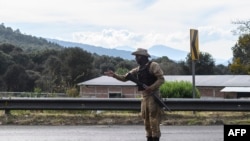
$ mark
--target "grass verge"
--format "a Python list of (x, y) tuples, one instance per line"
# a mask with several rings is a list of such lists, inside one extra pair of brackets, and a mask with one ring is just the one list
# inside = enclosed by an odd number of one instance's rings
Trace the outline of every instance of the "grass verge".
[[(2, 111), (0, 111), (0, 125), (142, 125), (143, 121), (141, 117), (139, 112), (129, 111), (53, 111), (41, 110), (35, 111), (23, 110), (19, 110), (15, 111), (13, 110), (7, 115)], [(250, 112), (202, 112), (184, 111), (186, 112), (180, 111), (175, 111), (173, 112), (167, 112), (163, 113), (162, 118), (162, 125), (212, 125), (235, 124), (250, 124)]]

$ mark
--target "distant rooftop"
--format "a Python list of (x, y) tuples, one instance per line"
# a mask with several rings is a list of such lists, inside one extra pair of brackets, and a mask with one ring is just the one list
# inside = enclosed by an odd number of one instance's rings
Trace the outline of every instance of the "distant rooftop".
[(80, 83), (77, 84), (80, 85), (93, 85), (97, 86), (95, 85), (104, 86), (111, 86), (109, 85), (116, 86), (135, 86), (136, 84), (134, 82), (130, 81), (123, 82), (111, 77), (107, 76), (101, 76), (96, 78)]
[[(244, 87), (250, 87), (250, 75), (196, 75), (195, 78), (195, 85), (198, 86), (228, 86), (235, 87), (233, 86)], [(164, 75), (165, 81), (182, 81), (180, 80), (192, 82), (192, 75)]]
[(245, 93), (250, 92), (250, 87), (226, 87), (222, 89), (221, 92), (244, 92)]
[[(196, 75), (195, 78), (195, 85), (198, 86), (208, 86), (233, 87), (250, 87), (250, 75)], [(101, 76), (81, 83), (78, 83), (78, 85), (103, 85), (126, 86), (135, 86), (136, 84), (130, 81), (124, 82), (117, 80), (111, 77), (105, 76)], [(164, 75), (165, 81), (188, 81), (192, 83), (192, 75)]]

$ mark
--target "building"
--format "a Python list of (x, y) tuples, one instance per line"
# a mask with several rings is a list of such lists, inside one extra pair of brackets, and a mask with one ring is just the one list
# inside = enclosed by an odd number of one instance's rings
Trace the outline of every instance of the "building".
[(119, 81), (111, 77), (105, 76), (101, 76), (78, 84), (80, 87), (80, 96), (84, 97), (97, 98), (133, 98), (140, 97), (140, 95), (137, 90), (136, 84), (130, 81), (124, 82)]
[[(194, 81), (195, 85), (199, 90), (201, 94), (201, 98), (243, 98), (250, 97), (250, 75), (196, 75)], [(119, 81), (111, 77), (105, 76), (95, 78), (78, 84), (80, 87), (80, 96), (84, 97), (107, 98), (113, 98), (117, 97), (121, 98), (133, 98), (140, 97), (140, 93), (137, 90), (136, 84), (130, 81), (124, 82)], [(192, 75), (164, 75), (165, 81), (187, 81), (192, 83), (193, 79)]]

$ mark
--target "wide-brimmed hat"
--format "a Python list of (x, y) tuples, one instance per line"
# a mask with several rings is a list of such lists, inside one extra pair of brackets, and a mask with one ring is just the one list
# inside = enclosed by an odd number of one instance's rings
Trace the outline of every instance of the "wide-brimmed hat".
[(140, 55), (150, 57), (150, 56), (147, 51), (147, 50), (142, 48), (138, 48), (135, 52), (132, 52), (132, 55)]

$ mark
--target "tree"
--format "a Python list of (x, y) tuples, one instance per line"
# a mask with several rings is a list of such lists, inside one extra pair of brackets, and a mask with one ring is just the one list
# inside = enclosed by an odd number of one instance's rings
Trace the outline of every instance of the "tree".
[(115, 64), (112, 63), (113, 58), (105, 55), (100, 56), (96, 54), (93, 54), (93, 66), (95, 70), (98, 74), (99, 75), (103, 74), (104, 72), (108, 70), (113, 70), (114, 72), (115, 68)]
[[(204, 52), (200, 52), (199, 55), (199, 60), (196, 60), (195, 63), (195, 74), (200, 75), (210, 75), (214, 74), (215, 62), (211, 55), (208, 53)], [(192, 74), (192, 61), (191, 54), (189, 53), (186, 58), (186, 64), (183, 69), (184, 70), (188, 71), (187, 74)], [(185, 68), (189, 68), (188, 70)]]
[(182, 69), (179, 64), (170, 59), (166, 56), (161, 57), (156, 59), (153, 59), (153, 61), (156, 61), (161, 67), (164, 73), (164, 75), (173, 75), (182, 74), (183, 70), (182, 72)]
[(61, 74), (62, 66), (63, 63), (61, 61), (57, 56), (50, 56), (46, 61), (44, 65), (45, 65), (43, 73), (45, 77), (45, 80), (47, 77), (47, 79), (46, 83), (48, 84), (47, 91), (52, 92), (64, 92), (65, 88), (63, 87), (66, 87), (65, 83), (63, 83), (63, 78)]
[(38, 51), (30, 54), (30, 57), (34, 63), (40, 66), (51, 56), (59, 56), (59, 51), (55, 50), (46, 50), (42, 51)]
[(230, 70), (228, 66), (225, 66), (221, 64), (217, 65), (216, 64), (214, 71), (216, 76), (217, 75), (230, 74), (231, 74)]
[(14, 50), (14, 48), (17, 48), (13, 45), (11, 44), (7, 44), (5, 43), (0, 45), (0, 51), (1, 49), (4, 53), (8, 54)]
[(244, 62), (240, 60), (242, 59), (238, 57), (239, 58), (234, 58), (232, 64), (230, 64), (230, 71), (234, 74), (243, 74), (241, 75), (245, 74), (249, 74), (249, 65), (246, 65), (246, 66), (241, 62)]
[(31, 89), (28, 84), (30, 83), (30, 81), (29, 77), (25, 71), (25, 69), (20, 65), (15, 65), (17, 64), (10, 66), (7, 70), (4, 76), (4, 79), (7, 86), (7, 91), (31, 91)]
[(11, 55), (9, 55), (0, 50), (0, 75), (3, 75), (6, 71), (8, 67), (9, 66), (15, 63), (12, 61), (12, 59)]
[(237, 29), (232, 31), (234, 34), (244, 35), (245, 34), (249, 34), (250, 32), (250, 20), (245, 20), (247, 21), (241, 20), (237, 20), (239, 21), (233, 21), (232, 24), (237, 24), (238, 25)]
[(93, 59), (91, 55), (91, 54), (78, 47), (73, 47), (75, 48), (67, 48), (61, 51), (60, 58), (61, 59), (64, 65), (62, 67), (62, 75), (64, 76), (67, 86), (68, 87), (72, 87), (78, 83), (88, 79), (91, 78), (92, 78), (93, 73), (92, 75), (93, 63), (92, 65)]
[(6, 88), (5, 83), (2, 77), (0, 75), (0, 91), (6, 91)]
[(233, 55), (233, 59), (232, 64), (228, 65), (230, 66), (230, 71), (235, 74), (250, 74), (250, 21), (239, 21), (234, 23), (239, 25), (235, 33), (237, 30), (240, 35), (236, 44), (232, 47)]
[(180, 74), (185, 75), (190, 75), (192, 73), (190, 69), (190, 66), (188, 66), (187, 62), (183, 61), (181, 61), (178, 63), (180, 67), (181, 69), (182, 67), (181, 71), (182, 69), (182, 73)]

